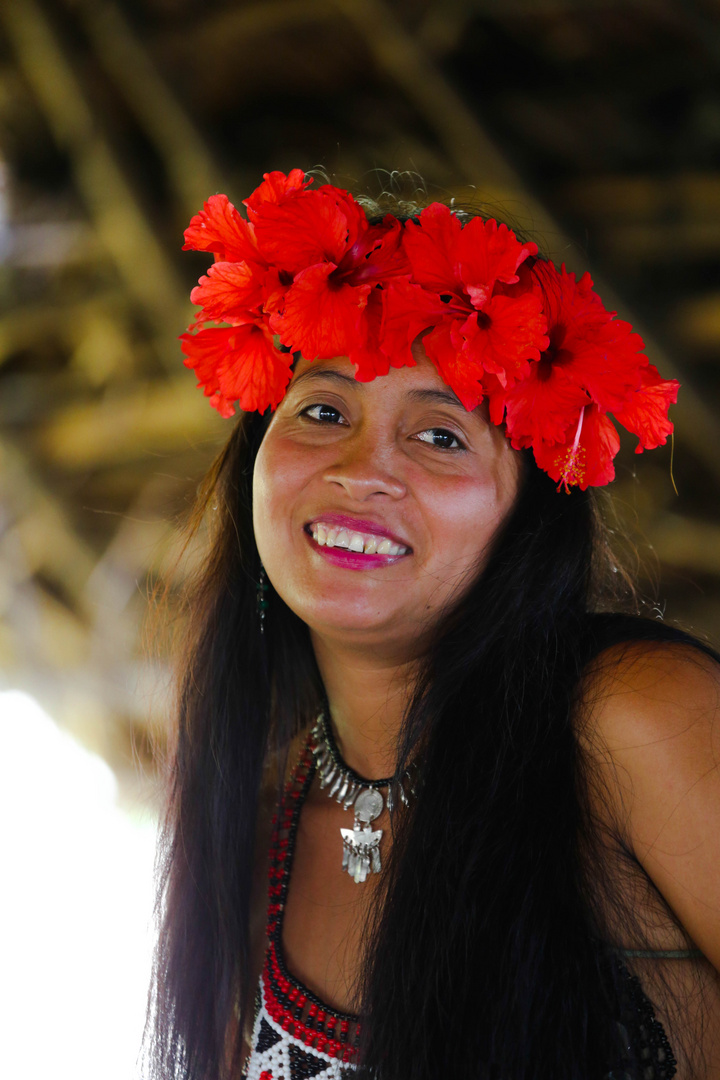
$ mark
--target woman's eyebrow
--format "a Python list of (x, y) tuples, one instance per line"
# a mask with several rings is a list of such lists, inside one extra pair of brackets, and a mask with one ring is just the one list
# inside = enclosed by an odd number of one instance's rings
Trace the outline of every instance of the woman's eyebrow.
[(329, 379), (329, 380), (339, 382), (344, 385), (350, 384), (355, 387), (362, 387), (364, 384), (360, 382), (353, 377), (342, 373), (334, 369), (318, 367), (310, 367), (292, 380), (289, 389), (296, 387), (302, 382), (310, 380)]
[(448, 405), (460, 410), (463, 414), (467, 414), (467, 411), (455, 394), (451, 391), (446, 391), (431, 389), (417, 389), (409, 391), (408, 396), (413, 400), (425, 403), (434, 403)]
[[(292, 380), (289, 390), (306, 381), (326, 379), (337, 382), (345, 386), (349, 385), (357, 389), (364, 389), (365, 383), (335, 369), (311, 366)], [(407, 397), (412, 401), (424, 403), (431, 403), (448, 405), (466, 414), (467, 410), (452, 391), (427, 388), (419, 388), (408, 391)]]

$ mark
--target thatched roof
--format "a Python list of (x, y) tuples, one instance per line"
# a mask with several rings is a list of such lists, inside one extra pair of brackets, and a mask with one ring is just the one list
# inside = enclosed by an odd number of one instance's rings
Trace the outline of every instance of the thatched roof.
[(180, 252), (182, 228), (208, 194), (220, 190), (242, 199), (267, 169), (322, 166), (339, 182), (374, 192), (392, 180), (382, 170), (414, 170), (434, 190), (488, 203), (535, 235), (554, 259), (592, 272), (601, 295), (644, 334), (653, 362), (683, 382), (673, 465), (679, 496), (670, 481), (670, 449), (636, 458), (627, 446), (620, 464), (616, 495), (641, 544), (653, 544), (667, 616), (720, 636), (720, 457), (717, 447), (720, 402), (720, 25), (716, 3), (586, 0), (271, 0), (201, 4), (188, 0), (4, 0), (0, 5), (2, 165), (0, 214), (0, 669), (6, 682), (34, 687), (70, 725), (121, 767), (143, 750), (164, 709), (138, 638), (149, 585), (177, 543), (177, 525), (202, 473), (229, 430), (202, 399), (180, 361), (176, 338), (190, 318), (189, 289), (206, 262)]

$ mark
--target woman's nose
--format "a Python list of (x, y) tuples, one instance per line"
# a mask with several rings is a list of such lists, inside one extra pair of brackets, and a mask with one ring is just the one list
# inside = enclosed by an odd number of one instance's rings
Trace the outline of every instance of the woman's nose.
[(399, 462), (390, 447), (383, 448), (371, 437), (359, 436), (339, 445), (338, 459), (325, 469), (324, 478), (327, 483), (343, 488), (350, 497), (358, 501), (362, 501), (376, 495), (388, 496), (393, 499), (401, 499), (406, 493), (406, 486), (398, 470)]

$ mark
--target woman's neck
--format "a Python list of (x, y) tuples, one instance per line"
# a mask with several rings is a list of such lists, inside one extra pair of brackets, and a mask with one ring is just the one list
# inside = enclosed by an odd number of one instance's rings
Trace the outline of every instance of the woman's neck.
[(397, 739), (408, 698), (408, 688), (412, 681), (412, 665), (394, 663), (377, 656), (339, 647), (313, 635), (316, 657), (327, 695), (334, 734), (343, 760), (360, 775), (368, 779), (383, 778), (394, 774)]

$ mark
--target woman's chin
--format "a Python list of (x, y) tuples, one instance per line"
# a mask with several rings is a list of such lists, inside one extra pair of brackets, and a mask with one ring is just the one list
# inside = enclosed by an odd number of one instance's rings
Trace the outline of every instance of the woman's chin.
[(380, 613), (376, 610), (355, 609), (351, 611), (330, 605), (324, 605), (318, 609), (298, 614), (308, 626), (312, 637), (321, 639), (326, 647), (356, 648), (360, 651), (380, 652), (385, 657), (397, 656), (405, 659), (416, 653), (417, 633), (416, 626), (398, 618), (396, 613)]

